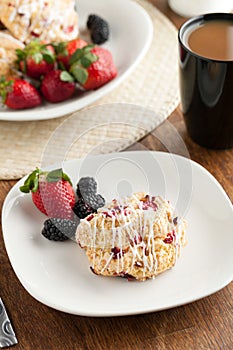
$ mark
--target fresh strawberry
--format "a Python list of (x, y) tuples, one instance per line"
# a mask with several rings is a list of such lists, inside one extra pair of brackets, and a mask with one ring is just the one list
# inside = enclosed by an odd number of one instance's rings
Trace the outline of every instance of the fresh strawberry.
[(45, 99), (50, 102), (55, 103), (63, 101), (68, 99), (71, 98), (75, 91), (75, 85), (73, 77), (67, 72), (66, 71), (58, 70), (54, 70), (46, 74), (42, 81), (41, 86), (41, 91)]
[(23, 50), (17, 49), (16, 51), (18, 59), (17, 61), (19, 65), (20, 70), (28, 76), (32, 78), (37, 79), (54, 69), (55, 63), (55, 55), (53, 47), (50, 45), (42, 43), (37, 40), (32, 40)]
[(59, 65), (60, 68), (68, 70), (70, 66), (69, 63), (70, 58), (75, 51), (87, 45), (87, 42), (79, 38), (68, 42), (63, 42), (56, 44), (54, 44), (54, 46), (57, 56), (57, 61)]
[(25, 109), (35, 107), (41, 104), (42, 102), (41, 96), (34, 86), (29, 83), (28, 81), (20, 79), (16, 79), (14, 78), (6, 80), (3, 77), (0, 81), (0, 94), (2, 98), (2, 102), (8, 107), (14, 109)]
[(96, 89), (105, 84), (117, 76), (117, 70), (114, 64), (112, 54), (107, 49), (97, 46), (89, 45), (75, 51), (75, 53), (71, 56), (70, 61), (71, 66), (69, 72), (74, 76), (76, 81), (86, 90), (91, 90)]
[(36, 169), (31, 173), (25, 181), (23, 186), (20, 187), (20, 191), (27, 193), (31, 192), (33, 201), (35, 205), (41, 212), (50, 217), (66, 219), (72, 219), (74, 214), (72, 209), (75, 203), (75, 196), (71, 181), (69, 177), (64, 173), (63, 173), (62, 169), (58, 169), (48, 172), (41, 171), (40, 169)]

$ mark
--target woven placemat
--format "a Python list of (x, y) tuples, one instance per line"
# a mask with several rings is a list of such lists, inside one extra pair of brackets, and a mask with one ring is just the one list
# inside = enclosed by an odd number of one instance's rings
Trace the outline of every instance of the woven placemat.
[[(70, 116), (42, 121), (16, 122), (0, 121), (0, 160), (1, 164), (0, 179), (16, 179), (20, 178), (35, 168), (50, 162), (53, 163), (57, 160), (82, 157), (89, 153), (105, 153), (123, 149), (148, 133), (166, 119), (179, 103), (178, 81), (177, 42), (177, 30), (173, 25), (156, 7), (144, 0), (136, 0), (148, 12), (153, 22), (154, 34), (150, 49), (142, 61), (133, 72), (120, 86), (85, 110), (79, 111)], [(97, 108), (98, 112), (89, 113), (94, 105), (115, 104), (115, 108), (111, 107), (112, 113), (107, 105), (103, 108)], [(135, 105), (142, 106), (144, 110), (139, 107), (135, 109)], [(108, 116), (111, 112), (112, 117)]]

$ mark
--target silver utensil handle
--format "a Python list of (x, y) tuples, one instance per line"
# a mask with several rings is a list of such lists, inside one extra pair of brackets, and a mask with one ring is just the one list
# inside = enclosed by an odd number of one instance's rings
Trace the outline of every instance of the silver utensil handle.
[(18, 342), (13, 329), (10, 321), (7, 314), (5, 307), (1, 298), (0, 299), (0, 347), (2, 348), (11, 346), (17, 344)]

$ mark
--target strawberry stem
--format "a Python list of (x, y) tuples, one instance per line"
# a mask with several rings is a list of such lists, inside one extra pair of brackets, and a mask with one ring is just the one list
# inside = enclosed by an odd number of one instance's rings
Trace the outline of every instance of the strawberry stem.
[(71, 185), (72, 187), (72, 183), (68, 175), (63, 172), (61, 168), (53, 170), (49, 172), (45, 172), (37, 168), (37, 169), (32, 172), (26, 179), (23, 186), (20, 186), (20, 191), (24, 193), (35, 192), (38, 190), (39, 186), (39, 176), (41, 175), (45, 175), (46, 177), (46, 181), (51, 182), (57, 182), (61, 180), (63, 180), (68, 181)]
[(5, 103), (7, 96), (8, 92), (12, 91), (12, 89), (14, 81), (13, 79), (6, 80), (5, 77), (1, 77), (0, 80), (0, 95), (2, 99), (2, 103)]
[(38, 168), (32, 172), (27, 178), (24, 183), (24, 185), (20, 187), (20, 191), (25, 193), (29, 193), (30, 191), (35, 192), (37, 191), (39, 184), (39, 175), (43, 172)]
[(46, 180), (49, 182), (56, 182), (60, 180), (64, 180), (67, 181), (72, 185), (72, 183), (68, 175), (63, 172), (62, 169), (63, 168), (58, 168), (60, 169), (56, 169), (51, 171), (47, 173)]
[(89, 68), (92, 64), (93, 63), (99, 59), (99, 57), (91, 52), (91, 51), (94, 47), (94, 45), (87, 45), (82, 48), (77, 49), (73, 54), (70, 59), (69, 62), (71, 66), (69, 71), (74, 77), (77, 82), (84, 85), (88, 78), (88, 72), (87, 68)]
[(35, 61), (34, 62), (38, 64), (44, 59), (47, 63), (51, 63), (51, 64), (55, 62), (55, 55), (48, 48), (48, 44), (43, 44), (37, 40), (34, 40), (27, 44), (23, 50), (19, 49), (16, 49), (17, 58), (17, 63), (19, 63), (22, 61), (26, 61), (27, 58), (31, 58)]
[[(76, 62), (80, 60), (81, 58), (85, 56), (89, 53), (91, 52), (91, 51), (94, 47), (94, 45), (87, 45), (82, 48), (78, 48), (72, 55), (69, 62), (71, 65)], [(95, 55), (93, 55), (93, 62), (99, 58)]]

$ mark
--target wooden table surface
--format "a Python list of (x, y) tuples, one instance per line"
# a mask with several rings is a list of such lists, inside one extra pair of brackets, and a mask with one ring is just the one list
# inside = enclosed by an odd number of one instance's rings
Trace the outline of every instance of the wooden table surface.
[[(32, 349), (37, 350), (83, 349), (88, 350), (97, 349), (162, 349), (170, 350), (233, 349), (233, 283), (213, 295), (187, 305), (160, 312), (142, 315), (112, 318), (99, 318), (81, 317), (63, 313), (50, 308), (40, 303), (30, 296), (22, 286), (13, 271), (9, 262), (1, 234), (0, 239), (0, 262), (1, 266), (0, 285), (0, 294), (5, 304), (17, 335), (18, 343), (14, 348), (18, 350)], [(192, 142), (187, 135), (180, 108), (177, 108), (167, 120), (176, 128), (186, 143), (191, 158), (202, 165), (212, 173), (222, 185), (233, 202), (233, 150), (221, 151), (213, 151), (202, 148)], [(162, 12), (168, 16), (178, 28), (184, 20), (169, 9), (166, 0), (151, 0)], [(147, 148), (153, 150), (163, 150), (163, 146), (150, 134), (140, 142)], [(0, 206), (2, 206), (4, 199), (8, 192), (16, 181), (0, 181)], [(157, 128), (157, 132), (163, 135), (169, 132), (166, 123)], [(179, 154), (181, 150), (174, 144), (174, 151)], [(134, 145), (131, 149), (138, 148)]]

